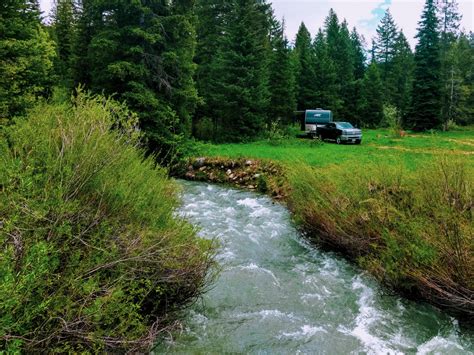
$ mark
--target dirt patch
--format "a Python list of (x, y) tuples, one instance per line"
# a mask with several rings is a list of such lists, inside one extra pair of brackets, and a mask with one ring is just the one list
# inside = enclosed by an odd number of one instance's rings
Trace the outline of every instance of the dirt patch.
[[(474, 155), (474, 151), (451, 150), (427, 149), (413, 149), (402, 147), (394, 146), (396, 147), (388, 146), (377, 146), (373, 145), (378, 149), (385, 150), (393, 150), (409, 152), (413, 153), (434, 154), (440, 154), (461, 155)], [(460, 141), (452, 140), (455, 142), (459, 142)]]
[(473, 147), (474, 147), (474, 140), (466, 139), (468, 140), (461, 140), (451, 139), (447, 139), (448, 141), (459, 144), (467, 145)]

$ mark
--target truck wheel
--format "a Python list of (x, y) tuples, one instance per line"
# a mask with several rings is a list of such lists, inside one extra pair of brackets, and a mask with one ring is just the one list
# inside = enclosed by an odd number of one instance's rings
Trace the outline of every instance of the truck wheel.
[(355, 144), (360, 145), (361, 144), (361, 140), (356, 140)]
[(336, 142), (337, 144), (341, 144), (341, 138), (339, 137), (337, 137)]

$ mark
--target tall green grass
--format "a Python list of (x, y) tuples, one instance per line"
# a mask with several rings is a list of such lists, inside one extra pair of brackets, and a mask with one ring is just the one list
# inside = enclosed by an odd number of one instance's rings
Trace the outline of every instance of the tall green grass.
[(414, 296), (419, 296), (463, 316), (474, 319), (474, 223), (473, 212), (474, 202), (473, 185), (474, 169), (463, 160), (443, 157), (425, 165), (415, 172), (381, 163), (361, 165), (356, 162), (317, 168), (302, 164), (291, 164), (287, 170), (290, 192), (288, 196), (290, 207), (310, 238), (333, 249), (339, 250), (351, 257), (385, 283)]
[(8, 352), (49, 350), (55, 352), (146, 351), (151, 347), (158, 334), (173, 324), (175, 312), (196, 299), (205, 284), (207, 271), (211, 265), (214, 247), (211, 242), (198, 239), (194, 229), (173, 214), (178, 202), (176, 186), (167, 177), (167, 172), (159, 167), (138, 148), (139, 134), (136, 128), (136, 119), (124, 106), (100, 97), (88, 97), (81, 92), (72, 104), (41, 105), (0, 133), (0, 346)]

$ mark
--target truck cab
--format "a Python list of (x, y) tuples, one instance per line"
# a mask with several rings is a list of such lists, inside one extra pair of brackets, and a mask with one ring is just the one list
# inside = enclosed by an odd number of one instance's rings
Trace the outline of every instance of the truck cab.
[(346, 143), (351, 143), (360, 144), (362, 140), (362, 131), (359, 129), (354, 127), (348, 122), (331, 122), (327, 124), (317, 128), (317, 136), (321, 141), (326, 140), (334, 140), (337, 144)]

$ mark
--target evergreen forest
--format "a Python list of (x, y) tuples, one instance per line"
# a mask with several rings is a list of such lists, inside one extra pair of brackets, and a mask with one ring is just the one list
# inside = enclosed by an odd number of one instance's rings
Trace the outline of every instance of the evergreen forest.
[(0, 81), (0, 114), (3, 124), (24, 113), (37, 99), (50, 97), (57, 87), (72, 93), (79, 85), (92, 93), (112, 95), (138, 114), (140, 129), (145, 133), (147, 146), (151, 151), (166, 155), (170, 150), (175, 153), (190, 138), (218, 142), (248, 141), (260, 137), (271, 124), (283, 126), (296, 122), (295, 112), (313, 108), (332, 109), (337, 120), (345, 120), (362, 127), (383, 127), (396, 122), (405, 128), (414, 130), (447, 129), (451, 125), (468, 125), (473, 123), (474, 109), (473, 75), (474, 34), (459, 31), (460, 15), (455, 1), (427, 1), (419, 23), (416, 48), (412, 49), (388, 10), (378, 26), (375, 38), (364, 38), (332, 9), (314, 37), (303, 22), (295, 38), (287, 39), (284, 20), (276, 19), (270, 4), (262, 0), (192, 0), (158, 1), (66, 0), (56, 1), (49, 21), (45, 23), (37, 1), (7, 1), (3, 2), (1, 12), (2, 77)]

